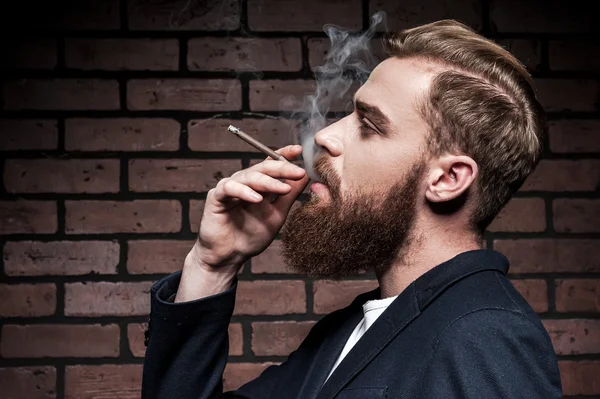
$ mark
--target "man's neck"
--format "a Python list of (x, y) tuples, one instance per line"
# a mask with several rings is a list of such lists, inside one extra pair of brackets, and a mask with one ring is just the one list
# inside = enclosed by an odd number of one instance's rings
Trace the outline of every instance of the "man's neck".
[(445, 234), (421, 234), (418, 239), (415, 239), (410, 242), (408, 248), (403, 249), (403, 255), (399, 257), (400, 259), (384, 272), (377, 274), (381, 291), (381, 299), (398, 295), (420, 276), (432, 269), (436, 266), (455, 257), (461, 253), (471, 250), (481, 249), (483, 247), (482, 243), (470, 234), (460, 234), (445, 232)]

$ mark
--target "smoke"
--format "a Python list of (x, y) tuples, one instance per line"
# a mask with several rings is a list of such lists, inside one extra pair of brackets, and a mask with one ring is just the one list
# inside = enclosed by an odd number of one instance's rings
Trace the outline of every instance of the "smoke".
[(372, 52), (370, 42), (375, 33), (376, 26), (384, 20), (385, 12), (376, 12), (371, 19), (371, 24), (367, 31), (361, 34), (353, 34), (348, 31), (333, 25), (325, 25), (324, 29), (331, 42), (331, 47), (325, 58), (325, 64), (315, 68), (316, 76), (316, 89), (315, 93), (305, 98), (300, 111), (303, 117), (303, 122), (300, 127), (300, 142), (303, 147), (303, 153), (304, 165), (310, 178), (315, 181), (319, 181), (318, 175), (314, 172), (313, 164), (320, 150), (314, 143), (314, 135), (327, 125), (326, 117), (328, 113), (334, 111), (352, 111), (352, 96), (355, 90), (350, 90), (363, 84), (368, 78), (373, 68), (377, 65), (378, 61)]

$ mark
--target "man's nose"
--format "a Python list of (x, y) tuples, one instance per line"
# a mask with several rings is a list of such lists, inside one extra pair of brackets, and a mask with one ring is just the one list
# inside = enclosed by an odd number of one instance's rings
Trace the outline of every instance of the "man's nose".
[(317, 145), (327, 150), (332, 157), (337, 157), (341, 155), (343, 151), (343, 143), (339, 136), (339, 131), (341, 127), (339, 124), (341, 121), (340, 121), (328, 126), (321, 130), (315, 135), (314, 140)]

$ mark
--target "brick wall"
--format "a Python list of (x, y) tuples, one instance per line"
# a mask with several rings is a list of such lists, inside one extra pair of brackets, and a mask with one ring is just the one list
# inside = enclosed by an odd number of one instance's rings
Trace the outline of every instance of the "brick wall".
[[(179, 270), (195, 236), (205, 194), (220, 178), (263, 158), (224, 130), (231, 120), (272, 147), (290, 144), (289, 122), (278, 118), (280, 100), (288, 95), (300, 95), (313, 86), (311, 71), (328, 48), (322, 26), (329, 22), (360, 30), (366, 27), (372, 11), (387, 10), (390, 30), (448, 17), (458, 18), (510, 48), (533, 71), (541, 100), (550, 113), (551, 122), (543, 162), (490, 228), (485, 242), (510, 257), (513, 282), (542, 317), (558, 353), (566, 396), (600, 397), (600, 185), (599, 45), (595, 38), (593, 13), (579, 1), (439, 0), (303, 0), (175, 0), (98, 0), (47, 2), (29, 10), (32, 2), (21, 2), (19, 13), (3, 13), (0, 149), (3, 155), (0, 212), (1, 275), (0, 290), (0, 396), (12, 398), (95, 398), (100, 391), (108, 397), (138, 398), (144, 352), (143, 331), (149, 310), (149, 286), (164, 275)], [(230, 361), (225, 374), (225, 388), (235, 388), (271, 364), (281, 362), (322, 315), (348, 303), (356, 294), (374, 288), (375, 282), (363, 277), (340, 282), (307, 280), (288, 271), (280, 258), (278, 241), (243, 268), (230, 334)]]

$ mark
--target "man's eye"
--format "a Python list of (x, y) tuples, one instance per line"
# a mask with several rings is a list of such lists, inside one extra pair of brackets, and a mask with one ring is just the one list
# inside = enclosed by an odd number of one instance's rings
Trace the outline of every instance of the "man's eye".
[(366, 134), (373, 134), (371, 133), (379, 134), (379, 132), (371, 122), (366, 118), (360, 118), (360, 129), (361, 133)]

